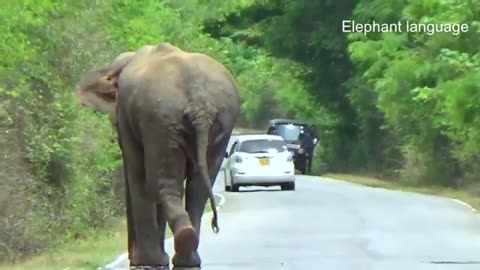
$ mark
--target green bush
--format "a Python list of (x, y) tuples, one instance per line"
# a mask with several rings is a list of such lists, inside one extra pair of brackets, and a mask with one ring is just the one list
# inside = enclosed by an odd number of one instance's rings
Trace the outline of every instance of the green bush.
[[(108, 175), (120, 162), (114, 135), (108, 123), (91, 114), (81, 111), (75, 99), (74, 88), (83, 72), (95, 62), (113, 58), (107, 38), (99, 33), (95, 24), (87, 19), (102, 17), (101, 12), (84, 3), (56, 3), (52, 0), (20, 4), (8, 3), (2, 7), (2, 35), (0, 39), (1, 50), (12, 52), (2, 59), (0, 83), (1, 133), (2, 151), (5, 158), (1, 161), (2, 185), (6, 187), (5, 194), (1, 194), (0, 208), (7, 209), (1, 213), (0, 256), (3, 260), (13, 261), (36, 254), (68, 239), (89, 236), (93, 229), (101, 227), (106, 219), (117, 211), (109, 185)], [(81, 29), (75, 25), (81, 22), (86, 26)]]

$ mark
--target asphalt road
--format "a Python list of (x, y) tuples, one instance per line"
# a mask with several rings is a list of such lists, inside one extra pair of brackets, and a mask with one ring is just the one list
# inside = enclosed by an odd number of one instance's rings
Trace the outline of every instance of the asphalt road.
[[(219, 213), (220, 234), (215, 235), (209, 226), (210, 216), (204, 216), (199, 252), (203, 260), (203, 270), (273, 270), (281, 269), (296, 270), (368, 270), (465, 269), (480, 270), (480, 215), (474, 213), (466, 206), (449, 199), (403, 192), (364, 187), (320, 177), (297, 176), (297, 191), (282, 191), (278, 188), (242, 188), (240, 193), (223, 193), (223, 176), (222, 172), (214, 187), (214, 191), (223, 194), (225, 202)], [(110, 269), (127, 269), (128, 262), (123, 258), (114, 263)], [(166, 244), (171, 256), (173, 248), (171, 239)]]

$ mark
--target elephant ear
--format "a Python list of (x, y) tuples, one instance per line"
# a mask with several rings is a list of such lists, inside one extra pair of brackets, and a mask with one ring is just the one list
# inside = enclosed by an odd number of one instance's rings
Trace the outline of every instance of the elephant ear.
[(103, 78), (106, 81), (112, 85), (115, 89), (118, 87), (117, 82), (118, 82), (118, 78), (123, 69), (129, 64), (135, 55), (135, 52), (125, 52), (116, 57), (107, 69), (107, 71)]

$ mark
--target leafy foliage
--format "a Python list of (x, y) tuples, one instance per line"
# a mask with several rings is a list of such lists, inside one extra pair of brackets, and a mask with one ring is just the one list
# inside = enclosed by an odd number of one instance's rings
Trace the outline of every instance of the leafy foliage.
[[(352, 56), (352, 60), (363, 74), (361, 80), (374, 89), (378, 96), (377, 107), (385, 116), (385, 123), (390, 133), (399, 138), (399, 145), (391, 145), (395, 147), (400, 146), (405, 164), (401, 169), (405, 180), (416, 182), (424, 180), (450, 184), (457, 184), (451, 181), (471, 173), (466, 169), (479, 160), (475, 149), (479, 149), (478, 133), (479, 129), (478, 122), (479, 111), (474, 98), (479, 89), (473, 82), (478, 75), (478, 49), (470, 45), (477, 43), (479, 38), (478, 31), (479, 7), (469, 1), (454, 0), (456, 1), (422, 1), (396, 2), (397, 12), (386, 12), (380, 1), (363, 1), (356, 7), (356, 15), (360, 20), (366, 16), (373, 17), (378, 22), (386, 22), (402, 19), (411, 23), (464, 24), (469, 25), (469, 31), (458, 35), (437, 32), (431, 35), (424, 33), (385, 33), (380, 36), (359, 37), (355, 35), (350, 36), (351, 42), (349, 48)], [(419, 167), (425, 168), (420, 173), (415, 169)]]
[[(105, 56), (103, 51), (109, 52), (108, 39), (103, 36), (95, 36), (97, 26), (86, 18), (102, 15), (96, 7), (85, 3), (58, 3), (53, 1), (6, 3), (1, 10), (2, 32), (0, 39), (1, 51), (8, 51), (8, 57), (2, 57), (0, 84), (0, 105), (2, 116), (0, 128), (2, 133), (1, 140), (3, 152), (2, 168), (8, 168), (1, 184), (7, 188), (5, 203), (10, 205), (1, 216), (2, 235), (0, 241), (8, 243), (0, 245), (1, 258), (12, 260), (36, 253), (73, 236), (80, 237), (88, 235), (88, 228), (98, 228), (116, 209), (109, 190), (104, 188), (108, 182), (107, 174), (112, 171), (114, 163), (118, 165), (117, 147), (112, 140), (113, 134), (108, 124), (99, 122), (97, 117), (79, 110), (72, 90), (85, 69), (103, 55), (106, 60), (114, 55)], [(85, 28), (77, 28), (76, 22), (83, 20)], [(25, 178), (16, 179), (20, 174)]]
[[(283, 62), (279, 58), (287, 58), (296, 62), (297, 70), (286, 73), (288, 78), (292, 75), (300, 80), (291, 88), (278, 88), (269, 95), (296, 102), (283, 103), (274, 111), (276, 115), (301, 117), (320, 125), (324, 140), (328, 142), (322, 146), (321, 159), (328, 162), (330, 169), (373, 171), (399, 174), (405, 182), (430, 182), (457, 186), (462, 180), (466, 180), (479, 173), (474, 168), (478, 158), (478, 112), (475, 100), (479, 88), (474, 84), (478, 71), (478, 46), (480, 9), (471, 1), (462, 0), (436, 1), (413, 0), (335, 1), (321, 0), (307, 1), (270, 0), (246, 7), (238, 13), (233, 13), (216, 21), (207, 21), (205, 29), (216, 37), (236, 37), (238, 42), (244, 42), (252, 47), (265, 49), (271, 53), (275, 62)], [(342, 33), (341, 28), (343, 20), (354, 20), (358, 23), (403, 23), (403, 31), (390, 33)], [(407, 31), (406, 23), (451, 24), (468, 24), (468, 32), (457, 34), (437, 32), (433, 34)], [(254, 95), (250, 94), (243, 105), (248, 107), (248, 113), (254, 115), (261, 112), (254, 109), (260, 101), (251, 99)], [(321, 117), (314, 117), (306, 112), (312, 107), (307, 104), (315, 104), (315, 109)], [(302, 93), (301, 97), (293, 99), (296, 93)], [(276, 75), (275, 80), (281, 81), (281, 76)], [(291, 115), (289, 107), (296, 112)]]

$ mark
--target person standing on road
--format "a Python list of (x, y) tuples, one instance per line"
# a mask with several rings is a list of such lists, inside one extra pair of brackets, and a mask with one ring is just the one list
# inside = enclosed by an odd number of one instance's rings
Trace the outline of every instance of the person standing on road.
[(312, 160), (313, 155), (314, 143), (311, 130), (308, 127), (306, 131), (304, 134), (303, 138), (301, 142), (302, 147), (305, 151), (307, 155), (307, 174), (311, 174)]

